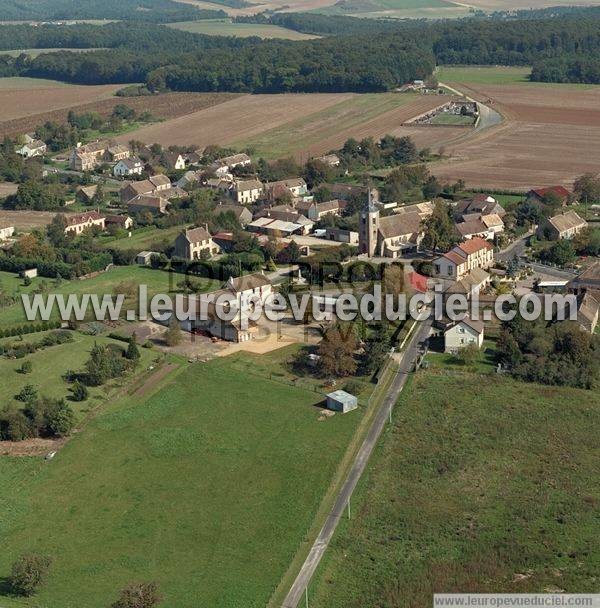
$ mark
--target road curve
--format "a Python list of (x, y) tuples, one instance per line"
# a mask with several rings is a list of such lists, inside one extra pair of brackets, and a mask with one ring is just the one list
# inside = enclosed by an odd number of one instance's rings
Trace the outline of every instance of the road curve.
[(420, 321), (401, 357), (398, 370), (387, 395), (381, 404), (364, 441), (359, 450), (349, 473), (339, 492), (331, 511), (317, 537), (301, 569), (282, 604), (282, 608), (296, 608), (329, 544), (342, 515), (363, 472), (392, 410), (404, 386), (417, 355), (418, 344), (428, 337), (431, 326), (430, 320)]

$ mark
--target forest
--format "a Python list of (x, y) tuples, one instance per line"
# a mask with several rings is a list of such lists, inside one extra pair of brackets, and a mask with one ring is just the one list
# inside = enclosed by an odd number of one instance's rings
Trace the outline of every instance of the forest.
[[(220, 18), (227, 16), (222, 10), (202, 10), (190, 5), (179, 3), (172, 0), (104, 0), (100, 2), (96, 0), (42, 0), (2, 0), (2, 8), (1, 17), (3, 21), (34, 21), (89, 20), (104, 19), (129, 20), (155, 22), (173, 22), (191, 20)], [(216, 3), (227, 4), (222, 1)]]
[[(73, 47), (102, 49), (83, 54), (68, 52), (46, 53), (35, 58), (0, 56), (0, 76), (24, 76), (55, 79), (84, 84), (145, 82), (151, 90), (258, 92), (377, 92), (389, 90), (410, 80), (430, 76), (436, 64), (472, 64), (533, 65), (532, 80), (552, 82), (600, 82), (600, 11), (567, 12), (561, 17), (538, 19), (469, 19), (431, 23), (333, 17), (306, 13), (272, 15), (270, 22), (300, 31), (321, 34), (321, 39), (301, 41), (210, 36), (176, 31), (162, 25), (147, 23), (111, 23), (103, 26), (87, 25), (39, 26), (7, 25), (0, 28), (0, 49)], [(259, 22), (268, 20), (264, 14), (250, 18)]]

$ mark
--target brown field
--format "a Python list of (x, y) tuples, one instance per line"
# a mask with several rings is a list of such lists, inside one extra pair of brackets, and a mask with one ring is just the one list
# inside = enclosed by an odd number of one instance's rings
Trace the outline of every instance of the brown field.
[(111, 97), (123, 85), (108, 85), (90, 86), (68, 85), (59, 82), (14, 78), (0, 79), (0, 120), (5, 121), (27, 117), (43, 112), (60, 109), (97, 101)]
[(307, 94), (247, 95), (195, 113), (145, 127), (117, 138), (124, 142), (134, 137), (146, 143), (158, 142), (164, 145), (196, 144), (201, 147), (210, 144), (233, 145), (238, 148), (252, 147), (260, 157), (275, 158), (292, 155), (300, 159), (339, 147), (348, 137), (362, 138), (369, 136), (377, 138), (389, 133), (414, 136), (418, 146), (426, 147), (442, 143), (465, 133), (460, 129), (427, 129), (401, 126), (403, 122), (440, 104), (438, 97), (407, 97), (391, 94), (375, 94), (361, 95), (346, 93), (342, 94)]
[(505, 122), (501, 125), (482, 132), (448, 147), (445, 152), (452, 157), (451, 161), (432, 166), (432, 171), (440, 178), (452, 180), (463, 178), (469, 186), (526, 190), (531, 187), (558, 184), (571, 185), (576, 177), (587, 172), (598, 173), (597, 153), (600, 148), (600, 87), (582, 88), (565, 86), (507, 85), (460, 85), (456, 87), (482, 101), (492, 100), (489, 105), (503, 114)]
[(239, 9), (213, 3), (203, 0), (177, 0), (186, 4), (191, 4), (199, 8), (204, 9), (222, 10), (231, 16), (251, 15), (263, 12), (266, 10), (276, 10), (282, 12), (303, 12), (326, 7), (333, 5), (338, 0), (267, 0), (265, 3), (258, 0), (253, 0), (252, 6)]
[(18, 186), (17, 184), (10, 182), (0, 182), (0, 199), (16, 193)]
[[(116, 104), (125, 104), (139, 112), (150, 111), (156, 118), (167, 119), (189, 114), (208, 107), (234, 99), (239, 95), (226, 93), (166, 93), (150, 97), (120, 97), (112, 96), (108, 98), (87, 103), (75, 104), (60, 109), (52, 110), (48, 108), (44, 111), (20, 118), (0, 122), (0, 136), (14, 135), (32, 130), (36, 126), (48, 121), (62, 122), (66, 120), (68, 112), (71, 108), (80, 113), (91, 111), (99, 112), (102, 116), (109, 116)], [(0, 119), (4, 118), (3, 111), (0, 115)], [(3, 92), (0, 89), (0, 100)]]
[(7, 210), (0, 210), (0, 225), (4, 224), (14, 226), (17, 230), (26, 231), (31, 229), (44, 227), (50, 224), (56, 213), (52, 212), (21, 210), (17, 211)]

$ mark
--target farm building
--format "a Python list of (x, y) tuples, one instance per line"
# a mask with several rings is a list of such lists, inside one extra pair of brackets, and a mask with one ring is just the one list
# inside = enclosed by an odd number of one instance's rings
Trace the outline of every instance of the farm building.
[(534, 203), (545, 203), (554, 199), (558, 201), (563, 206), (569, 203), (571, 194), (567, 189), (562, 186), (552, 186), (550, 187), (533, 189), (526, 193), (526, 198), (527, 202)]
[(330, 410), (343, 413), (346, 413), (355, 409), (358, 407), (358, 398), (355, 396), (342, 390), (337, 390), (328, 394), (327, 395), (327, 408)]
[(554, 240), (571, 239), (588, 226), (587, 222), (580, 217), (576, 212), (571, 210), (564, 213), (556, 215), (552, 217), (543, 219), (537, 229), (537, 237), (541, 239)]
[(136, 256), (136, 264), (146, 266), (150, 264), (151, 259), (154, 255), (158, 256), (159, 254), (153, 251), (140, 251)]
[(65, 228), (65, 234), (80, 234), (85, 230), (93, 227), (97, 227), (103, 231), (105, 228), (105, 216), (100, 214), (96, 211), (91, 211), (83, 213), (71, 215), (66, 217), (67, 224)]
[(359, 236), (358, 232), (337, 228), (326, 228), (325, 233), (323, 238), (333, 241), (353, 245), (358, 245), (359, 241)]

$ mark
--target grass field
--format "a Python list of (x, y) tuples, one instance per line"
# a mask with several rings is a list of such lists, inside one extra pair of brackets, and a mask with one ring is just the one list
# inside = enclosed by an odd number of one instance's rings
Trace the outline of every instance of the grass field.
[(21, 606), (103, 608), (113, 602), (118, 590), (131, 580), (157, 580), (169, 608), (194, 608), (198, 606), (264, 608), (309, 527), (319, 502), (360, 419), (360, 412), (319, 421), (319, 411), (313, 406), (322, 399), (321, 395), (257, 377), (232, 372), (227, 358), (180, 368), (181, 372), (166, 382), (161, 390), (142, 401), (130, 398), (108, 405), (50, 463), (31, 459), (0, 459), (0, 534), (4, 544), (0, 557), (0, 576), (5, 576), (15, 556), (26, 549), (44, 552), (55, 557), (47, 585), (32, 600), (1, 599), (6, 608)]
[(334, 5), (316, 9), (312, 11), (333, 15), (349, 15), (365, 17), (378, 17), (415, 18), (428, 18), (435, 19), (460, 17), (468, 15), (469, 10), (466, 6), (443, 0), (345, 0)]
[(527, 67), (509, 66), (440, 66), (436, 73), (436, 77), (442, 82), (456, 82), (472, 84), (517, 84), (530, 82), (528, 78), (531, 72), (531, 68)]
[[(118, 266), (93, 278), (84, 280), (62, 281), (60, 285), (54, 286), (52, 279), (36, 278), (29, 287), (24, 287), (22, 280), (12, 273), (0, 272), (0, 282), (3, 291), (9, 294), (17, 294), (28, 293), (37, 288), (43, 280), (48, 286), (48, 293), (81, 295), (86, 294), (112, 295), (119, 283), (130, 282), (147, 285), (148, 295), (175, 293), (179, 291), (176, 284), (183, 279), (183, 275), (137, 266)], [(26, 322), (25, 313), (20, 298), (17, 303), (0, 309), (0, 328)], [(194, 278), (194, 282), (204, 285), (207, 290), (218, 287), (210, 279)], [(135, 308), (135, 298), (128, 298), (125, 303), (125, 308)]]
[(474, 118), (471, 116), (464, 116), (459, 114), (443, 113), (439, 113), (430, 120), (431, 124), (436, 125), (464, 126), (472, 126), (474, 123)]
[[(392, 117), (386, 120), (383, 116), (419, 100), (419, 96), (411, 94), (400, 95), (391, 93), (387, 94), (374, 93), (356, 96), (319, 111), (297, 119), (253, 137), (234, 142), (235, 146), (242, 148), (252, 148), (257, 155), (269, 159), (274, 159), (290, 156), (300, 150), (309, 152), (320, 147), (321, 151), (331, 149), (336, 145), (341, 145), (344, 139), (351, 136), (360, 138), (363, 127), (378, 118), (382, 116), (381, 126), (384, 132), (399, 127), (402, 122), (401, 117), (396, 120)], [(372, 127), (363, 136), (369, 135), (377, 136)]]
[(185, 31), (209, 35), (222, 36), (248, 37), (255, 36), (262, 38), (277, 38), (295, 40), (302, 40), (315, 38), (316, 36), (309, 35), (286, 28), (274, 25), (266, 24), (237, 23), (222, 19), (224, 20), (209, 20), (182, 22), (169, 24), (169, 27)]
[(108, 237), (102, 239), (103, 244), (109, 247), (122, 250), (130, 249), (147, 250), (153, 250), (155, 245), (167, 241), (171, 244), (182, 229), (182, 226), (174, 226), (169, 228), (159, 229), (155, 227), (138, 229), (132, 232), (132, 236), (127, 238), (112, 239)]
[[(124, 349), (127, 345), (103, 336), (87, 336), (77, 332), (71, 332), (75, 342), (48, 347), (17, 360), (0, 357), (0, 376), (2, 380), (4, 397), (3, 404), (23, 405), (13, 398), (25, 384), (33, 384), (41, 395), (54, 398), (63, 398), (69, 395), (69, 384), (61, 377), (69, 370), (81, 370), (94, 344), (118, 344)], [(89, 387), (90, 398), (85, 402), (71, 404), (78, 418), (107, 398), (107, 389), (116, 387), (114, 383), (99, 387)], [(158, 354), (144, 348), (140, 348), (141, 359), (138, 371), (144, 370)], [(28, 374), (21, 374), (17, 370), (24, 361), (30, 361), (32, 365), (32, 372)], [(46, 333), (24, 335), (24, 342), (39, 342)], [(2, 340), (3, 344), (17, 343), (17, 338), (6, 338)], [(130, 382), (129, 378), (123, 378), (119, 384)]]
[(322, 608), (357, 608), (365, 606), (410, 607), (431, 605), (433, 592), (541, 592), (559, 588), (571, 592), (595, 592), (600, 551), (595, 539), (600, 531), (597, 509), (600, 502), (600, 486), (596, 472), (600, 449), (595, 432), (600, 422), (597, 392), (524, 384), (493, 374), (493, 367), (483, 354), (474, 371), (452, 363), (447, 356), (433, 356), (431, 368), (413, 377), (395, 409), (393, 426), (387, 430), (354, 500), (354, 518), (349, 522), (344, 519), (311, 588), (310, 606)]

